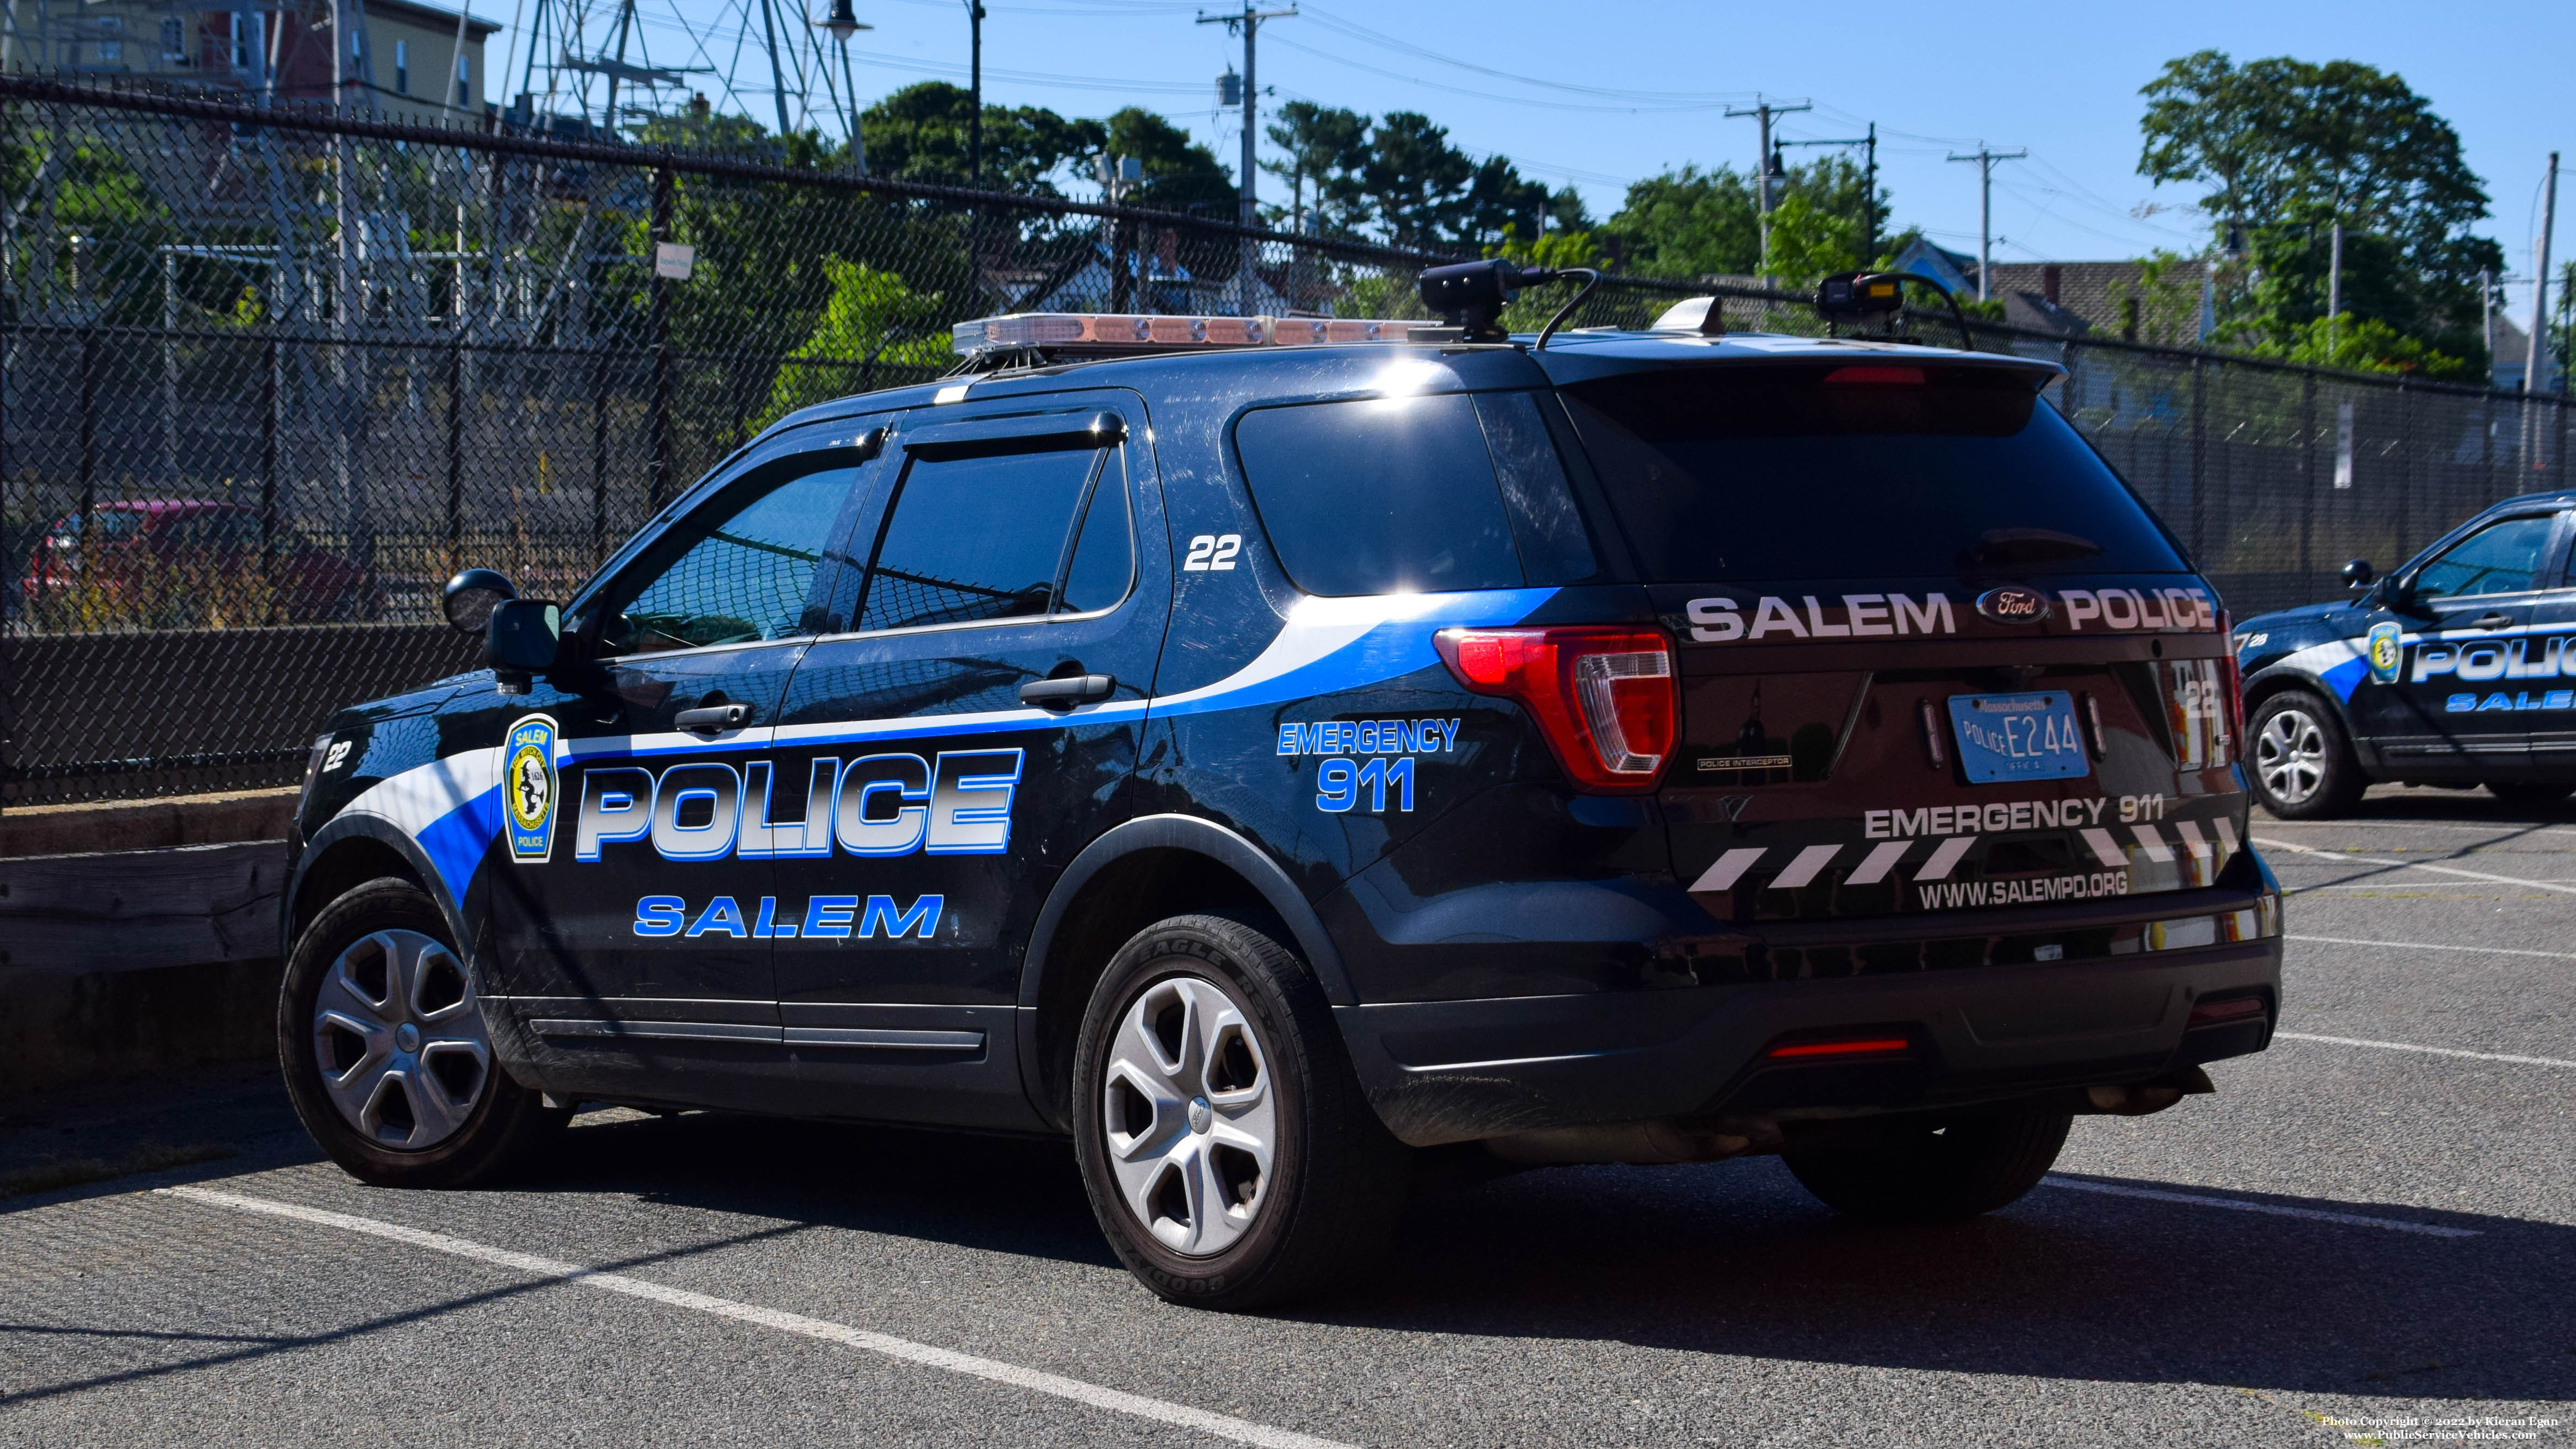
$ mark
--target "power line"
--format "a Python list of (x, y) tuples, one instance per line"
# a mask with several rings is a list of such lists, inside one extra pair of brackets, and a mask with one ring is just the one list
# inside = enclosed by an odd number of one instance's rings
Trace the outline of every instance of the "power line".
[(1701, 111), (1717, 108), (1723, 101), (1682, 104), (1596, 104), (1545, 100), (1516, 96), (1508, 96), (1430, 81), (1420, 77), (1379, 67), (1342, 55), (1282, 38), (1274, 43), (1360, 71), (1428, 89), (1514, 106), (1591, 113), (1626, 114)]

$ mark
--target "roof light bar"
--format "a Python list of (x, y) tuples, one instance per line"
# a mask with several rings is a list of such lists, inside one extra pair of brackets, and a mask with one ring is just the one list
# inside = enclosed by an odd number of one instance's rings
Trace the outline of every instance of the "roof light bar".
[(1059, 352), (1116, 355), (1167, 349), (1222, 349), (1242, 347), (1406, 342), (1413, 328), (1430, 325), (1414, 320), (1252, 316), (1248, 317), (1074, 313), (1018, 313), (959, 322), (952, 327), (952, 346), (959, 355), (971, 357), (997, 352), (1042, 349)]

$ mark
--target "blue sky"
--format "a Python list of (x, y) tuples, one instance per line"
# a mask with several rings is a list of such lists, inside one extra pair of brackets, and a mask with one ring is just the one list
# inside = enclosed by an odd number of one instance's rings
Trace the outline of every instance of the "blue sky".
[[(1723, 114), (1760, 94), (1816, 107), (1781, 122), (1786, 137), (1851, 137), (1875, 119), (1896, 216), (1960, 251), (1974, 251), (1977, 225), (1976, 167), (1945, 160), (1953, 149), (2028, 147), (2031, 159), (1997, 166), (1993, 216), (1999, 260), (2108, 258), (2199, 243), (2188, 191), (2150, 188), (2137, 174), (2139, 89), (2169, 59), (2206, 46), (2250, 57), (2352, 58), (2398, 72), (2456, 125), (2494, 203), (2488, 227), (2518, 272), (2529, 271), (2541, 177), (2551, 148), (2576, 149), (2566, 79), (2576, 72), (2576, 8), (2514, 0), (2449, 5), (2176, 0), (2149, 6), (1995, 3), (1943, 11), (1912, 9), (1902, 25), (1830, 18), (1822, 7), (1592, 0), (1577, 3), (1324, 0), (1263, 28), (1259, 73), (1269, 104), (1298, 97), (1369, 112), (1419, 109), (1448, 127), (1458, 146), (1509, 155), (1530, 175), (1579, 188), (1596, 216), (1615, 211), (1626, 182), (1682, 163), (1751, 165), (1755, 123)], [(1214, 107), (1214, 77), (1242, 53), (1222, 26), (1193, 24), (1202, 7), (1187, 0), (987, 0), (987, 98), (1090, 115), (1137, 103), (1163, 111), (1234, 162), (1240, 121)], [(920, 78), (963, 79), (968, 42), (963, 0), (855, 0), (858, 18), (875, 26), (852, 42), (853, 75), (863, 101)], [(688, 65), (701, 50), (733, 74), (740, 108), (770, 117), (767, 71), (733, 40), (758, 0), (638, 0), (653, 61)], [(507, 23), (531, 0), (476, 0), (476, 14)], [(2576, 228), (2560, 227), (2558, 257), (2576, 252)], [(590, 0), (594, 36), (610, 0)], [(782, 18), (794, 25), (797, 0), (779, 0)]]

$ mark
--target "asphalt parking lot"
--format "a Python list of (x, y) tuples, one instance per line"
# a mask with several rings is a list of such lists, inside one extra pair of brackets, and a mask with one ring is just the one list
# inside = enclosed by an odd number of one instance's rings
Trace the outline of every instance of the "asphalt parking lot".
[(2576, 812), (2538, 820), (2473, 794), (2378, 789), (2354, 822), (2255, 826), (2292, 899), (2283, 1038), (2267, 1054), (2214, 1068), (2220, 1091), (2149, 1119), (2081, 1118), (2053, 1180), (2004, 1213), (1953, 1229), (1856, 1228), (1815, 1206), (1771, 1158), (1693, 1167), (1536, 1171), (1418, 1203), (1386, 1268), (1355, 1295), (1270, 1316), (1224, 1317), (1163, 1306), (1125, 1276), (1096, 1233), (1066, 1149), (1052, 1144), (617, 1111), (585, 1115), (545, 1172), (508, 1190), (433, 1194), (370, 1190), (317, 1159), (266, 1080), (232, 1072), (17, 1114), (5, 1142), (151, 1140), (134, 1164), (228, 1157), (0, 1199), (0, 1443), (99, 1443), (1928, 1444), (2576, 1443), (2576, 859)]

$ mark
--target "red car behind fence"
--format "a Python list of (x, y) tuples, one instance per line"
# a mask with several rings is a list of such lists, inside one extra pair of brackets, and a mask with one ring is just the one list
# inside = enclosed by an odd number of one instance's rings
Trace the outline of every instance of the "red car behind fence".
[(282, 527), (265, 548), (260, 513), (242, 505), (200, 500), (131, 500), (98, 504), (85, 515), (67, 515), (50, 526), (32, 551), (21, 592), (25, 616), (39, 629), (243, 627), (271, 624), (351, 621), (380, 616), (387, 602), (383, 590), (364, 568)]

